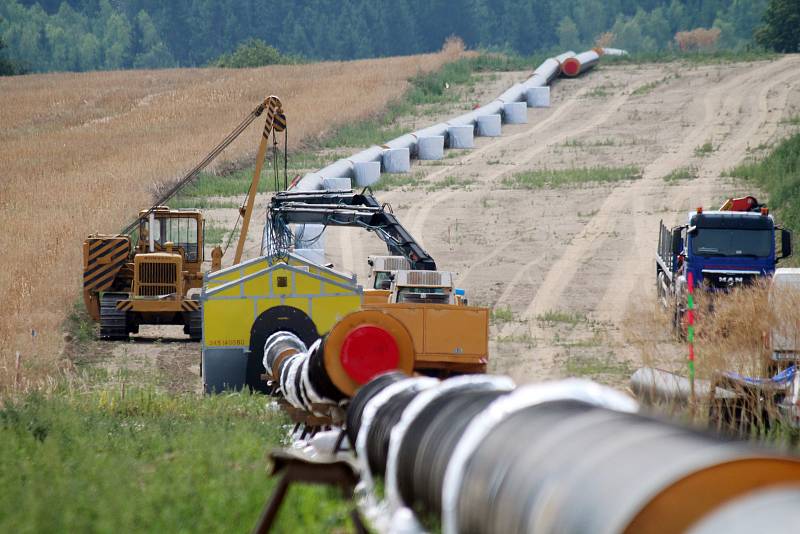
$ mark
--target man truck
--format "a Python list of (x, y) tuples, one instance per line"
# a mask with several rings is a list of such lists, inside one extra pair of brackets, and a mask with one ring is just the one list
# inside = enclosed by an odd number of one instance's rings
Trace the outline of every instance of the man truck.
[(673, 325), (678, 329), (682, 329), (687, 303), (688, 281), (690, 277), (695, 289), (712, 292), (725, 291), (735, 286), (746, 285), (758, 279), (772, 276), (775, 271), (777, 262), (790, 256), (792, 252), (791, 232), (776, 225), (766, 206), (761, 204), (752, 196), (726, 201), (720, 209), (715, 211), (703, 211), (702, 207), (689, 214), (687, 223), (670, 229), (661, 222), (656, 262), (656, 285), (658, 297), (663, 306), (673, 312)]

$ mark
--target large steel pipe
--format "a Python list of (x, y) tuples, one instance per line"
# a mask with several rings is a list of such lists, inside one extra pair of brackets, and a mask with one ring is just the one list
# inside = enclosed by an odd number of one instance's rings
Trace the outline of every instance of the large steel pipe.
[(413, 343), (405, 327), (394, 318), (381, 312), (372, 310), (362, 310), (346, 316), (334, 325), (329, 333), (307, 348), (297, 336), (287, 331), (280, 331), (269, 337), (265, 343), (263, 361), (267, 379), (277, 386), (277, 391), (294, 408), (314, 413), (315, 405), (334, 404), (351, 397), (363, 385), (384, 372), (397, 371), (410, 376), (414, 366), (414, 352)]
[(387, 473), (386, 488), (390, 501), (396, 501), (397, 518), (412, 508), (424, 515), (441, 511), (441, 526), (444, 533), (469, 532), (562, 532), (566, 533), (683, 532), (726, 505), (753, 492), (800, 485), (800, 461), (638, 414), (636, 403), (623, 394), (587, 381), (572, 380), (521, 387), (510, 393), (501, 386), (478, 388), (481, 377), (469, 377), (472, 386), (448, 387), (449, 380), (436, 384), (402, 381), (379, 388), (367, 385), (373, 400), (348, 409), (348, 419), (356, 416), (355, 411), (369, 412), (369, 428), (356, 430), (362, 467), (369, 478)]
[(566, 59), (561, 65), (561, 74), (568, 77), (576, 77), (594, 67), (599, 62), (600, 54), (594, 50), (590, 50)]

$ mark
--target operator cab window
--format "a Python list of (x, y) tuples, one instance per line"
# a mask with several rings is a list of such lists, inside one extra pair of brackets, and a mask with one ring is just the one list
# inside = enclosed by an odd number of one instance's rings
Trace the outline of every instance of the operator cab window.
[[(166, 242), (171, 241), (176, 249), (179, 248), (184, 252), (186, 262), (196, 262), (198, 257), (198, 230), (197, 219), (190, 217), (172, 217), (170, 218), (156, 218), (152, 237), (158, 249), (163, 250)], [(149, 221), (144, 218), (142, 226), (143, 229), (142, 236), (146, 236), (149, 229)]]

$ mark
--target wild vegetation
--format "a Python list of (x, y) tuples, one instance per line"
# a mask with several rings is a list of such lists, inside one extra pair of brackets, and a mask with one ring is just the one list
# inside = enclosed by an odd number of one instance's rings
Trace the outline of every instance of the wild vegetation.
[[(36, 71), (201, 66), (218, 60), (226, 66), (253, 66), (252, 61), (281, 62), (286, 56), (319, 59), (347, 59), (421, 53), (436, 50), (449, 35), (460, 36), (470, 48), (503, 49), (522, 54), (593, 46), (598, 39), (602, 46), (618, 46), (632, 51), (653, 52), (668, 49), (742, 49), (752, 46), (753, 31), (761, 25), (765, 11), (768, 17), (760, 38), (764, 46), (789, 51), (781, 42), (791, 43), (791, 24), (799, 12), (795, 1), (773, 0), (767, 12), (768, 0), (618, 0), (606, 2), (599, 0), (473, 0), (455, 9), (447, 0), (406, 0), (384, 3), (363, 0), (294, 2), (290, 0), (176, 0), (160, 3), (147, 0), (7, 0), (0, 4), (0, 36), (8, 42), (11, 58)], [(236, 50), (243, 42), (254, 39), (246, 50)], [(253, 54), (270, 46), (276, 53)]]
[[(0, 532), (87, 532), (110, 531), (138, 532), (251, 531), (276, 481), (268, 477), (267, 449), (281, 446), (286, 422), (280, 410), (270, 407), (265, 397), (245, 394), (207, 396), (163, 394), (150, 387), (125, 389), (124, 380), (113, 387), (87, 389), (83, 380), (61, 384), (58, 390), (6, 397), (0, 407), (0, 461), (6, 468), (0, 470)], [(347, 525), (347, 504), (333, 488), (296, 486), (289, 491), (277, 525), (277, 532), (328, 532)]]
[(544, 187), (561, 187), (569, 185), (603, 183), (637, 179), (642, 177), (642, 170), (633, 166), (626, 166), (622, 167), (602, 167), (559, 169), (545, 169), (519, 172), (503, 179), (501, 184), (507, 188), (530, 189), (536, 189)]
[[(800, 134), (795, 134), (779, 143), (770, 154), (761, 160), (746, 162), (738, 166), (731, 171), (732, 176), (749, 180), (768, 194), (768, 202), (780, 221), (786, 226), (795, 231), (795, 235), (800, 232)], [(792, 124), (791, 118), (787, 123)]]
[[(305, 139), (322, 138), (342, 124), (363, 119), (379, 112), (409, 89), (409, 79), (461, 57), (461, 49), (454, 45), (440, 53), (411, 57), (226, 71), (208, 69), (44, 75), (0, 79), (0, 108), (2, 115), (0, 164), (4, 173), (0, 186), (0, 246), (13, 251), (0, 274), (0, 290), (5, 296), (4, 312), (0, 317), (0, 389), (14, 382), (18, 351), (23, 386), (55, 372), (63, 342), (61, 325), (79, 293), (82, 264), (81, 243), (90, 232), (114, 233), (151, 202), (154, 186), (176, 179), (215, 146), (243, 117), (269, 94), (282, 95), (289, 120), (289, 150), (297, 150)], [(260, 120), (224, 153), (213, 171), (237, 168), (240, 161), (253, 157), (261, 131)]]

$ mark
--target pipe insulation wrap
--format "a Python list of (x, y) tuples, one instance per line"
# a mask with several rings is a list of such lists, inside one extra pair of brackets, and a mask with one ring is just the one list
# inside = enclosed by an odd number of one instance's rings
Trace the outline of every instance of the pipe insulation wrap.
[(463, 391), (510, 391), (516, 386), (510, 378), (502, 376), (478, 375), (465, 375), (447, 379), (435, 387), (423, 391), (412, 401), (404, 411), (400, 420), (393, 429), (388, 451), (387, 468), (385, 487), (388, 501), (392, 510), (398, 510), (403, 506), (397, 481), (398, 475), (398, 456), (403, 445), (409, 426), (414, 424), (418, 415), (435, 401), (444, 395), (451, 393)]
[(638, 410), (638, 404), (629, 397), (612, 389), (586, 380), (576, 379), (569, 379), (563, 381), (525, 386), (518, 389), (509, 395), (496, 400), (470, 422), (453, 452), (447, 467), (442, 488), (442, 531), (446, 534), (455, 534), (459, 532), (458, 526), (457, 507), (460, 489), (463, 483), (463, 469), (471, 456), (486, 436), (492, 432), (493, 428), (510, 414), (528, 407), (553, 401), (570, 400), (578, 401), (619, 411), (634, 412)]
[(388, 385), (369, 399), (364, 406), (355, 443), (355, 449), (363, 483), (367, 488), (372, 489), (374, 479), (369, 463), (368, 440), (371, 426), (379, 409), (397, 395), (407, 391), (412, 393), (435, 386), (440, 381), (430, 377), (417, 377), (407, 378)]

